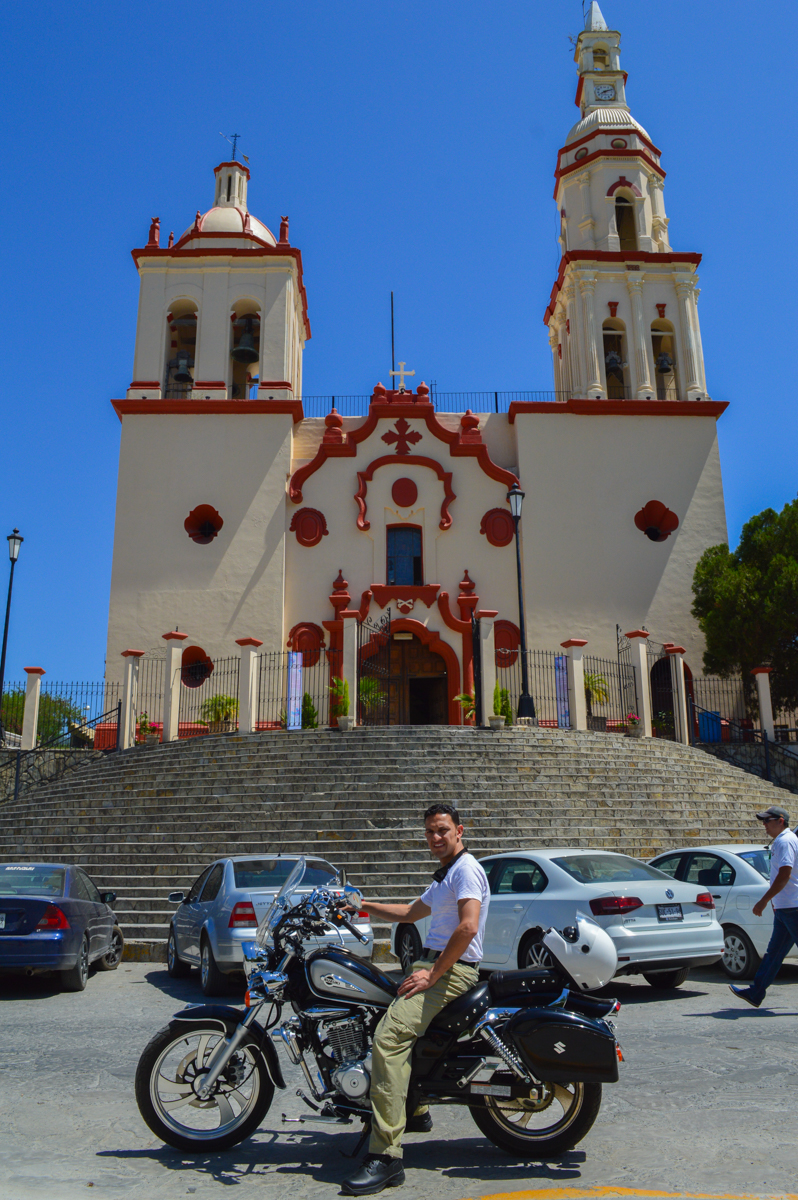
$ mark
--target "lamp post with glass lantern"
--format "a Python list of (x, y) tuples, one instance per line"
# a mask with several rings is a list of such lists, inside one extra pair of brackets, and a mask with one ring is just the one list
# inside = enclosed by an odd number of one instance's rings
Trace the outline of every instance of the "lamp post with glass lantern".
[(522, 687), (518, 702), (517, 717), (521, 719), (527, 718), (536, 719), (534, 701), (529, 689), (523, 583), (520, 550), (519, 527), (523, 502), (525, 494), (514, 481), (507, 497), (515, 527), (515, 537), (517, 557), (517, 572), (521, 665), (521, 679)]
[(15, 528), (10, 536), (8, 534), (9, 554), (11, 564), (2, 648), (0, 656), (0, 740), (4, 740), (5, 732), (2, 717), (2, 703), (9, 623), (11, 598), (13, 583), (14, 569), (19, 553), (20, 547), (24, 539), (19, 535), (19, 531)]

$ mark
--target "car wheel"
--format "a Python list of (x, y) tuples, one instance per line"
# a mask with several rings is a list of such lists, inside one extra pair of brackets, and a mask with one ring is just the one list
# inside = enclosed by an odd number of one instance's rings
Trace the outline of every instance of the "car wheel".
[(518, 969), (538, 969), (543, 968), (548, 969), (554, 967), (554, 961), (548, 949), (543, 945), (541, 930), (534, 930), (523, 937), (518, 950)]
[(170, 927), (167, 945), (167, 970), (170, 977), (175, 978), (184, 978), (190, 973), (190, 967), (178, 955), (174, 929)]
[(205, 937), (203, 941), (201, 951), (201, 961), (200, 966), (202, 991), (207, 996), (214, 996), (224, 993), (227, 989), (227, 981), (225, 976), (219, 969), (216, 963), (209, 940)]
[(739, 928), (734, 926), (726, 926), (724, 930), (724, 953), (721, 960), (721, 966), (727, 976), (735, 980), (746, 980), (752, 978), (759, 966), (761, 959), (747, 934)]
[(89, 943), (88, 936), (84, 934), (75, 967), (60, 972), (62, 991), (81, 991), (85, 989), (89, 973)]
[(680, 986), (687, 980), (689, 973), (688, 967), (676, 970), (653, 972), (648, 974), (644, 974), (644, 978), (649, 985), (657, 989), (667, 990), (674, 989)]
[(395, 939), (396, 954), (399, 959), (401, 967), (405, 975), (411, 974), (413, 965), (418, 959), (423, 949), (420, 936), (413, 923), (399, 926)]
[(110, 945), (108, 951), (97, 960), (97, 966), (100, 970), (109, 971), (116, 970), (122, 960), (124, 945), (124, 937), (120, 928), (116, 924), (113, 928)]

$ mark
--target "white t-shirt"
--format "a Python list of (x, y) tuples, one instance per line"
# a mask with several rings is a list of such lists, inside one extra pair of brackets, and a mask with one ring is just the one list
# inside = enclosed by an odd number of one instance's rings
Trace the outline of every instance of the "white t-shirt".
[(770, 877), (771, 885), (775, 880), (781, 867), (788, 866), (792, 869), (792, 873), (786, 886), (772, 899), (773, 908), (798, 908), (798, 837), (788, 829), (784, 829), (771, 844)]
[(482, 958), (484, 928), (489, 904), (489, 888), (486, 873), (473, 856), (466, 851), (453, 863), (442, 882), (434, 881), (420, 897), (421, 901), (431, 909), (432, 918), (424, 943), (428, 948), (438, 951), (444, 950), (460, 921), (458, 901), (466, 899), (480, 900), (478, 931), (461, 957), (467, 961), (478, 965)]

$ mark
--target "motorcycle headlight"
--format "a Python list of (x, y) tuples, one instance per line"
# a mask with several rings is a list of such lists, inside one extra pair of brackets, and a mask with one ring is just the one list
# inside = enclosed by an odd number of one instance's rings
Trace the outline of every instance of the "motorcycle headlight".
[(249, 984), (248, 990), (250, 994), (265, 998), (280, 998), (289, 979), (285, 973), (258, 969), (253, 966), (248, 980)]

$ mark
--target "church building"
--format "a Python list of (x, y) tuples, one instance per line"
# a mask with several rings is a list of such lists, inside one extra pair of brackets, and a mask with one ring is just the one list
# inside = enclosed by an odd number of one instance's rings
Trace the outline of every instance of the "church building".
[(390, 611), (392, 721), (461, 724), (464, 712), (456, 696), (473, 688), (472, 612), (481, 614), (485, 646), (514, 654), (520, 643), (516, 529), (507, 495), (516, 484), (524, 493), (519, 544), (528, 647), (555, 652), (568, 639), (583, 639), (595, 654), (616, 655), (616, 630), (648, 630), (663, 643), (680, 643), (694, 675), (700, 673), (704, 640), (690, 612), (693, 570), (704, 549), (727, 539), (716, 424), (725, 407), (708, 394), (697, 305), (699, 253), (682, 249), (691, 231), (669, 229), (661, 151), (630, 112), (618, 32), (609, 28), (595, 2), (575, 47), (577, 121), (566, 135), (554, 166), (561, 258), (550, 296), (539, 298), (554, 363), (550, 393), (477, 411), (441, 412), (422, 377), (436, 374), (433, 362), (375, 383), (358, 416), (303, 407), (303, 355), (311, 333), (301, 251), (290, 241), (287, 217), (275, 224), (278, 236), (249, 210), (250, 170), (235, 159), (215, 167), (212, 205), (165, 246), (155, 219), (146, 245), (132, 252), (141, 283), (132, 380), (125, 398), (112, 401), (122, 426), (107, 652), (107, 678), (121, 680), (126, 649), (153, 650), (169, 630), (184, 632), (183, 651), (214, 661), (237, 653), (236, 641), (251, 639), (265, 651), (342, 652), (351, 627), (374, 627)]

